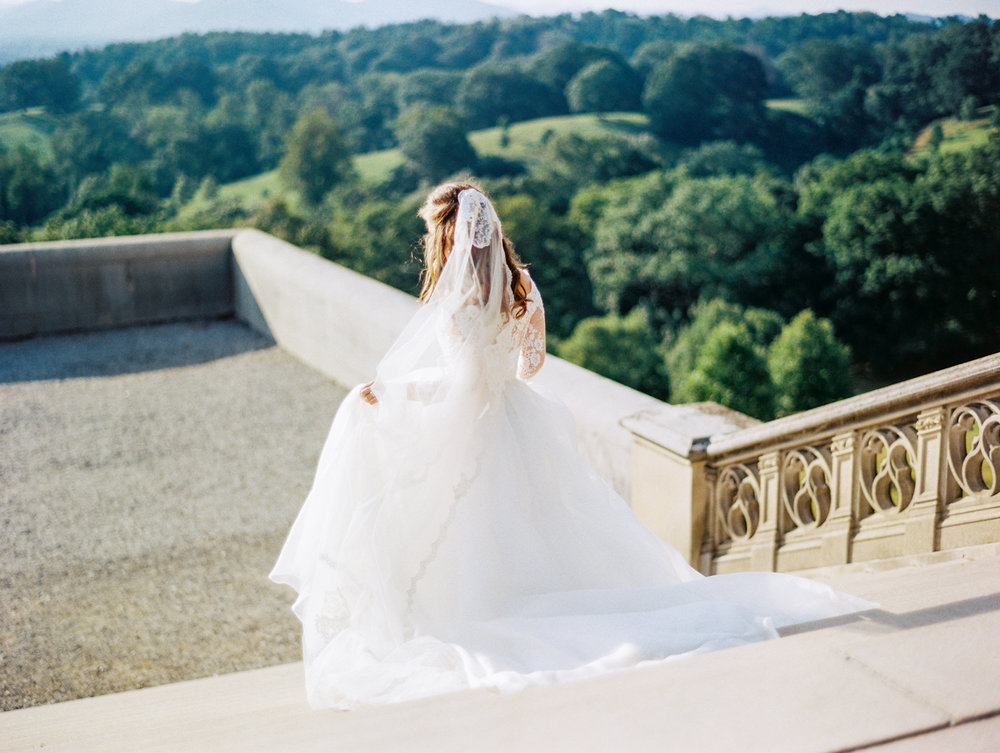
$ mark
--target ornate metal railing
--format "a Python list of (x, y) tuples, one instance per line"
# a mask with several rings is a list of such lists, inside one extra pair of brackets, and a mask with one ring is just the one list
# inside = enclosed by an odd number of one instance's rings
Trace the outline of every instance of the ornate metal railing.
[(1000, 541), (1000, 354), (720, 438), (708, 444), (705, 466), (706, 523), (700, 565), (707, 573), (750, 569), (789, 570), (920, 553)]

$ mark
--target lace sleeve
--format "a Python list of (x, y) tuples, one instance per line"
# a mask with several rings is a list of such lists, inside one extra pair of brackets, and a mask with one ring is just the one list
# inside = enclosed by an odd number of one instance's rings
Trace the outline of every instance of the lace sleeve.
[(525, 381), (533, 377), (540, 369), (544, 361), (546, 344), (544, 308), (539, 303), (531, 308), (527, 314), (530, 318), (522, 337), (520, 354), (518, 360), (517, 377)]

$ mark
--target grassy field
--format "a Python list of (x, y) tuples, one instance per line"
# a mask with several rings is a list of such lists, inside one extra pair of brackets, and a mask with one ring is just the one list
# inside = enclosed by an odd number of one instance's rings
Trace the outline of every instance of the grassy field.
[[(954, 118), (943, 119), (938, 121), (941, 125), (944, 138), (939, 148), (942, 153), (962, 152), (972, 148), (986, 144), (990, 136), (996, 129), (991, 126), (989, 117), (982, 117), (969, 121), (965, 121)], [(914, 155), (927, 154), (932, 148), (930, 142), (934, 125), (933, 123), (922, 130), (914, 141), (910, 153)]]
[(267, 198), (278, 197), (282, 199), (294, 209), (299, 208), (300, 201), (297, 193), (286, 188), (281, 181), (275, 169), (230, 183), (218, 186), (214, 192), (210, 193), (201, 189), (178, 210), (176, 221), (182, 224), (187, 220), (192, 219), (215, 203), (220, 201), (239, 206), (243, 209), (251, 212), (258, 208)]
[[(571, 133), (583, 136), (592, 136), (604, 133), (640, 133), (647, 127), (648, 118), (640, 113), (623, 113), (571, 115), (537, 119), (512, 124), (506, 128), (507, 142), (505, 147), (503, 136), (505, 128), (497, 127), (471, 132), (468, 139), (480, 156), (493, 156), (523, 162), (529, 165), (537, 158), (546, 140), (554, 135)], [(403, 163), (403, 157), (399, 149), (389, 149), (360, 155), (355, 158), (355, 167), (363, 180), (374, 183), (387, 179), (395, 168)]]
[(771, 99), (766, 101), (766, 105), (771, 109), (786, 111), (801, 115), (808, 115), (808, 104), (804, 99), (791, 98), (785, 99)]
[(56, 120), (39, 108), (9, 113), (0, 113), (0, 147), (7, 150), (11, 150), (23, 146), (40, 153), (46, 160), (52, 158), (51, 137), (56, 125)]

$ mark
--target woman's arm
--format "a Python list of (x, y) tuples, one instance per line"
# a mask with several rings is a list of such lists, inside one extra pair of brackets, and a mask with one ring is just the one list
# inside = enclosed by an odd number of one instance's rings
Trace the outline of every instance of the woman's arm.
[(525, 381), (533, 377), (541, 368), (544, 362), (546, 347), (546, 333), (544, 307), (542, 299), (537, 286), (531, 278), (527, 270), (522, 268), (520, 271), (521, 281), (527, 288), (526, 293), (528, 309), (524, 316), (531, 316), (522, 338), (517, 370), (517, 377)]

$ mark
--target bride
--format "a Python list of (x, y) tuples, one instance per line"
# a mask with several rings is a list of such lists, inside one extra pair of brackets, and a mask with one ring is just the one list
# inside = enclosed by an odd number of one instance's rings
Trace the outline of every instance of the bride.
[(476, 185), (450, 182), (435, 189), (419, 212), (427, 226), (421, 308), (379, 364), (374, 382), (354, 388), (341, 403), (320, 458), (314, 483), (270, 577), (297, 590), (294, 611), (302, 621), (307, 697), (312, 707), (352, 708), (477, 687), (504, 691), (570, 679), (776, 637), (776, 627), (869, 608), (873, 605), (804, 579), (770, 572), (703, 577), (637, 520), (624, 501), (597, 476), (577, 449), (571, 415), (561, 404), (540, 394), (528, 381), (541, 368), (545, 352), (544, 308), (539, 290), (505, 238), (493, 206)]

